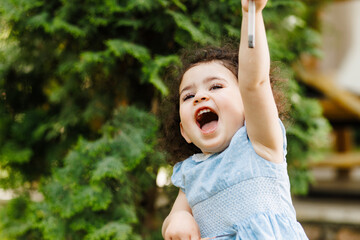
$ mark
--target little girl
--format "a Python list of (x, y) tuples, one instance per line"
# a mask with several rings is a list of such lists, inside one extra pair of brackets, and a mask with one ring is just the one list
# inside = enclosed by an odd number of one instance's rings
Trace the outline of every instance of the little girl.
[(179, 100), (180, 133), (187, 143), (195, 145), (201, 152), (193, 155), (174, 166), (172, 181), (180, 190), (170, 213), (163, 223), (162, 233), (165, 240), (194, 240), (224, 236), (220, 239), (262, 239), (287, 240), (308, 239), (297, 220), (291, 199), (289, 179), (287, 174), (285, 129), (279, 118), (270, 82), (270, 60), (262, 14), (267, 0), (255, 0), (256, 5), (255, 48), (247, 48), (248, 0), (242, 0), (243, 15), (242, 30), (239, 53), (235, 54), (222, 49), (210, 48), (198, 51), (190, 60), (189, 64), (184, 64), (184, 71), (180, 78)]

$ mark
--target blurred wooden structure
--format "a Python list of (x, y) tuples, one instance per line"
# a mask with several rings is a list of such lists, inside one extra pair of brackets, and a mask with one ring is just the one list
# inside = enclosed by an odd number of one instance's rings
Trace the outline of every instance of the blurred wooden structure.
[[(322, 28), (324, 56), (322, 60), (318, 60), (305, 56), (302, 59), (301, 63), (294, 66), (300, 79), (304, 84), (321, 93), (322, 97), (319, 100), (323, 108), (324, 116), (328, 118), (334, 130), (334, 153), (326, 156), (324, 160), (320, 162), (313, 163), (312, 167), (324, 168), (328, 167), (336, 169), (336, 180), (326, 186), (336, 191), (347, 191), (360, 193), (360, 183), (351, 183), (350, 176), (351, 170), (360, 166), (360, 152), (356, 151), (356, 145), (354, 139), (354, 129), (360, 125), (360, 14), (360, 1), (354, 0), (338, 0), (331, 3), (319, 14)], [(352, 187), (348, 187), (349, 183)]]
[(321, 24), (323, 58), (319, 60), (303, 55), (301, 62), (294, 66), (300, 80), (312, 91), (316, 92), (323, 109), (324, 116), (328, 119), (333, 128), (332, 138), (333, 142), (333, 150), (321, 162), (313, 162), (311, 166), (316, 182), (311, 186), (309, 195), (305, 198), (299, 198), (294, 201), (298, 219), (302, 224), (310, 240), (339, 240), (360, 239), (360, 143), (355, 141), (355, 131), (360, 132), (360, 16), (360, 0), (331, 0), (318, 15)]

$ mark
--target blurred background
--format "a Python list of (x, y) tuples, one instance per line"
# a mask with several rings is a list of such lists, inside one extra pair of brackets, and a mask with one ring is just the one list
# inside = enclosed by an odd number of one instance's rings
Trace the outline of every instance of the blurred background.
[[(172, 157), (161, 146), (163, 123), (159, 113), (162, 100), (168, 95), (169, 87), (165, 80), (171, 66), (179, 65), (178, 50), (195, 45), (220, 45), (225, 41), (239, 41), (242, 14), (240, 0), (71, 0), (1, 0), (0, 5), (0, 239), (112, 239), (131, 240), (136, 239), (161, 240), (161, 223), (168, 213), (178, 190), (170, 184), (172, 166), (166, 162)], [(264, 16), (272, 60), (280, 69), (282, 77), (288, 79), (287, 100), (290, 104), (289, 116), (285, 122), (288, 142), (288, 168), (297, 216), (311, 240), (343, 240), (360, 239), (360, 54), (360, 1), (354, 0), (269, 0)]]

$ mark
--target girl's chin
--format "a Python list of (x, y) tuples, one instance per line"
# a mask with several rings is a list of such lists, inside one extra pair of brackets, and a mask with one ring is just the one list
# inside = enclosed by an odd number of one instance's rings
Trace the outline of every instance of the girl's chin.
[(201, 148), (200, 148), (203, 154), (208, 154), (219, 153), (223, 151), (229, 146), (229, 142), (227, 141), (223, 142), (214, 144), (216, 143), (214, 143), (210, 145), (204, 146)]

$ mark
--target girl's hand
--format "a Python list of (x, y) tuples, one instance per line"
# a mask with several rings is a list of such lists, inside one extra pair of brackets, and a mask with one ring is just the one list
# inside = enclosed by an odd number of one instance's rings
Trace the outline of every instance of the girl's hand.
[(169, 216), (169, 223), (164, 233), (164, 236), (165, 240), (200, 240), (200, 233), (199, 228), (194, 218), (189, 212), (185, 211), (176, 211)]
[[(259, 12), (263, 10), (266, 5), (268, 0), (252, 0), (255, 1), (256, 8), (256, 12)], [(245, 12), (248, 12), (249, 1), (251, 0), (242, 0), (242, 7)]]

